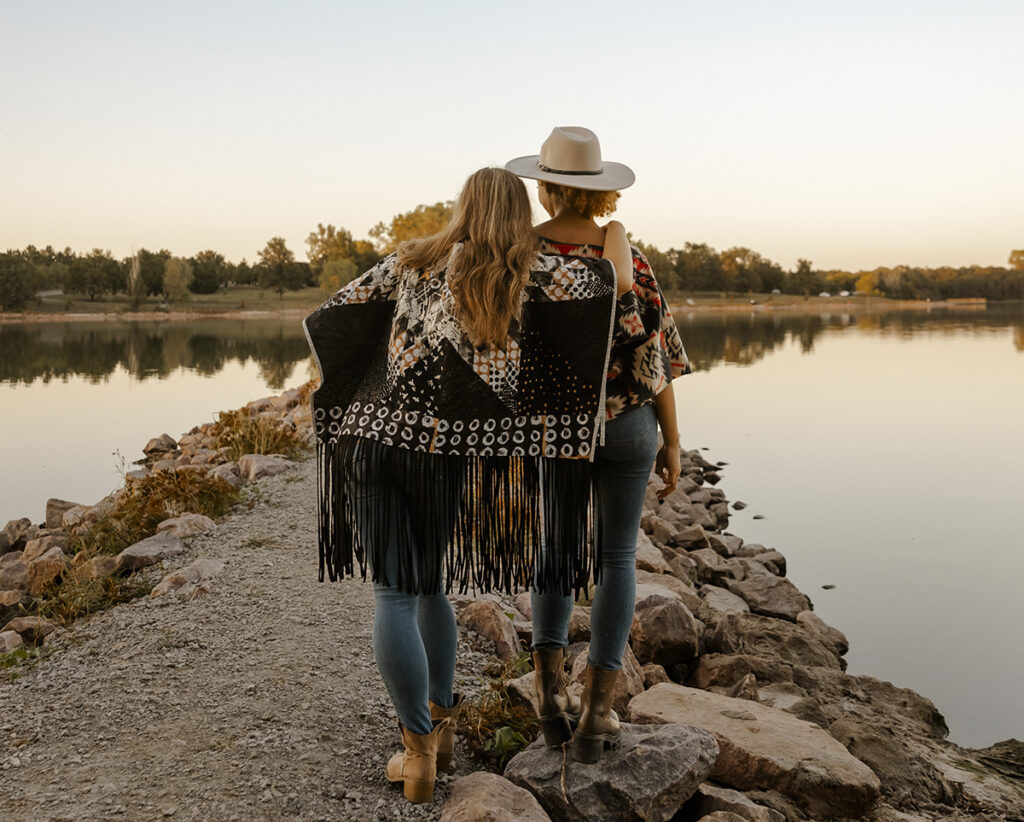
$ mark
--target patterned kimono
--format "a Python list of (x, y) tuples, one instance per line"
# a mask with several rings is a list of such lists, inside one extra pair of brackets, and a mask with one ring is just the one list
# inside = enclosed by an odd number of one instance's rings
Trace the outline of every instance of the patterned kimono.
[[(618, 298), (617, 332), (607, 376), (606, 405), (607, 418), (611, 419), (632, 408), (654, 402), (655, 397), (675, 378), (693, 372), (662, 290), (655, 279), (648, 260), (639, 249), (632, 247), (634, 288)], [(560, 243), (542, 237), (542, 253), (600, 259), (604, 251), (600, 245), (586, 244), (577, 245)]]
[[(333, 295), (302, 322), (323, 381), (312, 397), (318, 467), (320, 580), (353, 574), (357, 562), (364, 580), (371, 557), (375, 580), (410, 591), (433, 592), (441, 585), (512, 591), (532, 583), (542, 590), (581, 591), (588, 585), (591, 568), (598, 568), (593, 457), (604, 431), (608, 373), (613, 339), (622, 347), (636, 334), (618, 322), (613, 267), (600, 259), (539, 255), (521, 297), (521, 310), (503, 345), (473, 346), (458, 319), (445, 267), (424, 271), (400, 269), (393, 254)], [(395, 534), (380, 506), (362, 504), (352, 485), (356, 471), (399, 490), (409, 527), (400, 529), (398, 580), (383, 577), (387, 533)], [(540, 551), (544, 545), (559, 546), (559, 551)]]

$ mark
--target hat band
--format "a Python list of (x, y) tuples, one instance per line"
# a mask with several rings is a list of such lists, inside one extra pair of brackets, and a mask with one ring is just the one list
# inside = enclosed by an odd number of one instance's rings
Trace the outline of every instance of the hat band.
[(571, 171), (554, 169), (546, 166), (538, 162), (537, 166), (539, 170), (549, 173), (553, 173), (567, 175), (581, 175), (586, 176), (599, 175), (603, 173), (603, 168), (596, 171)]

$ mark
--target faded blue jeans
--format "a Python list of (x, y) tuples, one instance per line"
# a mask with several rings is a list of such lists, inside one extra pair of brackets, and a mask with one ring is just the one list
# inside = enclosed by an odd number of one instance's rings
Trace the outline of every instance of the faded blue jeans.
[[(392, 585), (374, 583), (375, 609), (373, 627), (373, 649), (378, 668), (402, 724), (415, 734), (430, 734), (432, 727), (428, 699), (443, 707), (452, 707), (457, 643), (457, 627), (452, 606), (442, 590), (429, 594), (406, 593), (393, 584), (398, 576), (398, 552), (399, 530), (408, 527), (408, 510), (400, 488), (393, 484), (375, 481), (354, 464), (352, 474), (352, 493), (364, 499), (373, 499), (375, 505), (387, 506), (388, 542), (385, 557), (385, 577)], [(373, 551), (368, 551), (371, 579), (373, 575)]]
[[(600, 582), (595, 585), (591, 615), (591, 636), (587, 663), (594, 667), (609, 670), (620, 669), (633, 618), (635, 603), (635, 561), (638, 533), (648, 480), (658, 449), (658, 427), (654, 405), (648, 404), (625, 412), (607, 423), (604, 445), (599, 447), (596, 454), (599, 495), (599, 535), (602, 557)], [(573, 602), (572, 594), (540, 593), (531, 588), (531, 600), (534, 648), (556, 648), (568, 645), (568, 628)]]

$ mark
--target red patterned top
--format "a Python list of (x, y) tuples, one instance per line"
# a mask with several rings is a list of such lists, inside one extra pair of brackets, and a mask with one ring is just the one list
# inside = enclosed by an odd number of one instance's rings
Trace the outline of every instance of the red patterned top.
[[(639, 249), (631, 247), (633, 262), (633, 288), (618, 298), (617, 321), (606, 386), (606, 412), (609, 420), (629, 409), (654, 402), (655, 397), (676, 377), (693, 372), (664, 295), (654, 276), (649, 261)], [(557, 242), (541, 237), (541, 252), (547, 254), (598, 258), (603, 256), (603, 246), (592, 244), (575, 245)]]

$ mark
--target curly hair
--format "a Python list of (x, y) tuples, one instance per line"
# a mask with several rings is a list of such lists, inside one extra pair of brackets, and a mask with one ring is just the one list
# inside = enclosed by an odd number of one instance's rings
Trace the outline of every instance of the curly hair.
[(542, 181), (543, 186), (552, 195), (587, 218), (606, 216), (614, 212), (616, 208), (616, 202), (621, 195), (619, 191), (603, 191), (585, 190), (561, 185), (546, 181)]

